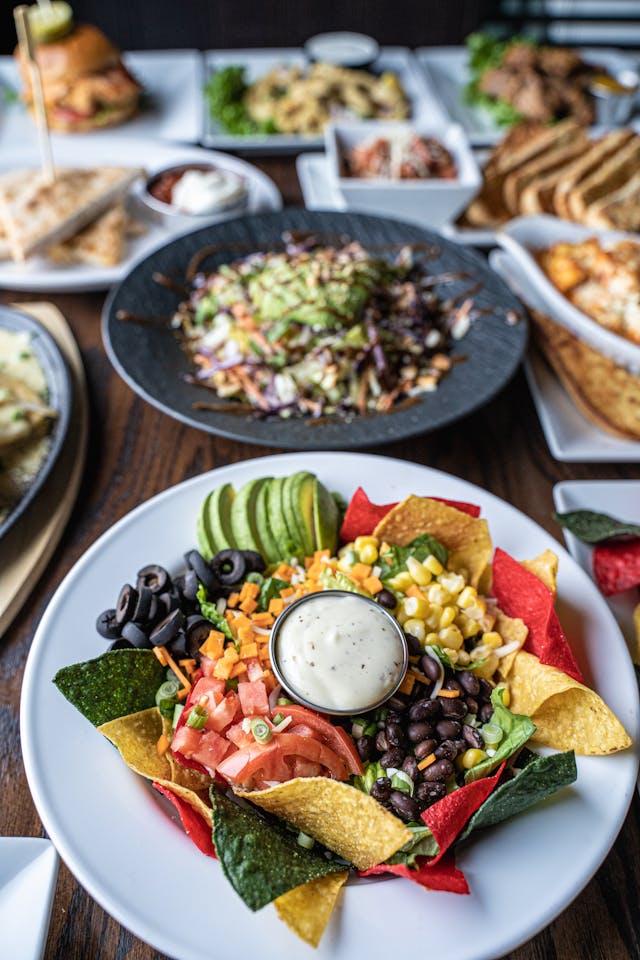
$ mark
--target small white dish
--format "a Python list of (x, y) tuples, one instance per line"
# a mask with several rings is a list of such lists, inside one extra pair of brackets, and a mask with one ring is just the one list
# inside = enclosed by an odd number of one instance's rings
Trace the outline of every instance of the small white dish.
[(537, 263), (532, 251), (545, 248), (560, 242), (576, 243), (596, 235), (604, 245), (627, 239), (639, 242), (637, 235), (628, 234), (618, 231), (601, 231), (549, 215), (514, 218), (497, 232), (497, 241), (525, 270), (531, 287), (536, 289), (545, 305), (544, 309), (553, 319), (596, 350), (636, 374), (640, 374), (640, 345), (605, 328), (573, 305), (551, 282)]
[(380, 47), (375, 39), (365, 34), (348, 31), (338, 31), (318, 34), (308, 39), (304, 45), (305, 52), (311, 61), (332, 63), (340, 66), (352, 68), (364, 68), (372, 64), (379, 55)]
[[(640, 443), (615, 437), (600, 429), (584, 417), (567, 393), (555, 374), (537, 350), (529, 350), (524, 365), (525, 372), (540, 422), (549, 448), (555, 459), (565, 462), (640, 462)], [(490, 265), (528, 307), (544, 312), (545, 304), (536, 289), (530, 284), (528, 275), (517, 261), (504, 250), (493, 250), (488, 257)]]
[[(461, 212), (480, 187), (481, 175), (461, 126), (429, 123), (366, 121), (367, 122), (330, 124), (325, 131), (325, 145), (330, 176), (343, 198), (348, 209), (395, 216), (435, 229), (452, 220)], [(456, 177), (452, 179), (437, 178), (396, 180), (388, 178), (359, 178), (345, 175), (345, 157), (354, 147), (365, 144), (380, 137), (392, 138), (416, 132), (419, 136), (437, 138), (453, 157), (457, 171)]]
[(41, 960), (44, 950), (57, 878), (59, 861), (56, 850), (48, 839), (0, 837), (0, 923), (2, 956), (16, 960)]

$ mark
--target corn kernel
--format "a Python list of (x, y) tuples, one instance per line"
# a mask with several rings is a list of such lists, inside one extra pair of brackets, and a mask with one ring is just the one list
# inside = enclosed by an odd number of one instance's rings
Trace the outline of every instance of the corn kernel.
[(407, 569), (417, 584), (421, 586), (427, 586), (431, 581), (432, 577), (430, 572), (413, 556), (409, 556), (406, 561)]
[(503, 642), (500, 634), (496, 632), (485, 632), (482, 636), (482, 644), (490, 648), (495, 649), (502, 646)]
[(474, 668), (473, 672), (476, 676), (487, 679), (491, 679), (497, 668), (499, 663), (499, 659), (494, 652), (490, 652), (482, 664)]
[(461, 761), (462, 767), (467, 771), (487, 758), (487, 754), (483, 749), (472, 748), (467, 750), (462, 754)]
[(399, 624), (404, 627), (404, 625), (408, 619), (410, 619), (409, 615), (405, 612), (401, 604), (396, 614), (394, 615)]
[(458, 657), (457, 662), (460, 664), (465, 665), (470, 662), (470, 657), (466, 650), (462, 648), (458, 651)]
[(438, 604), (431, 604), (429, 612), (425, 619), (428, 627), (433, 630), (437, 629), (440, 625), (440, 621), (443, 611), (443, 607)]
[(377, 547), (371, 544), (366, 544), (359, 552), (359, 558), (361, 563), (371, 565), (378, 559), (378, 552)]
[(458, 595), (462, 591), (465, 586), (465, 581), (463, 577), (456, 573), (449, 571), (447, 571), (438, 578), (440, 584), (454, 596)]
[(461, 609), (465, 609), (474, 605), (478, 597), (477, 592), (473, 587), (467, 585), (460, 593), (457, 598), (457, 604)]
[(425, 638), (425, 644), (430, 646), (435, 645), (440, 645), (440, 638), (436, 632), (428, 632)]
[(410, 617), (415, 617), (424, 620), (429, 613), (430, 610), (429, 605), (426, 599), (413, 596), (407, 596), (402, 602), (403, 611)]
[(438, 583), (434, 583), (427, 589), (427, 594), (429, 601), (433, 604), (438, 604), (443, 605), (451, 602), (452, 598), (450, 593)]
[(478, 621), (482, 620), (486, 613), (486, 602), (481, 598), (477, 598), (475, 604), (465, 609), (465, 614), (472, 619)]
[(460, 659), (459, 651), (453, 648), (449, 647), (442, 647), (443, 651), (447, 657), (448, 657), (452, 664), (458, 663)]
[(423, 561), (422, 566), (435, 576), (438, 576), (444, 572), (444, 568), (438, 559), (432, 554)]
[(372, 546), (378, 549), (379, 545), (379, 539), (371, 535), (366, 536), (358, 536), (354, 542), (355, 549), (359, 554), (366, 546)]
[(479, 626), (477, 622), (469, 618), (464, 614), (458, 614), (455, 620), (456, 624), (461, 631), (462, 635), (465, 640), (477, 635), (479, 631)]
[(425, 640), (426, 632), (424, 621), (419, 619), (409, 619), (404, 622), (403, 627), (406, 633), (409, 633), (421, 642)]
[(438, 631), (438, 636), (442, 645), (458, 650), (463, 645), (463, 638), (461, 633), (455, 625), (452, 625)]
[(499, 684), (496, 688), (502, 691), (502, 699), (505, 707), (509, 707), (511, 701), (510, 692), (507, 686), (503, 684)]
[(337, 561), (337, 566), (339, 570), (345, 573), (349, 573), (354, 562), (351, 555), (346, 555)]
[(446, 606), (443, 610), (438, 624), (440, 628), (445, 628), (451, 625), (454, 621), (456, 617), (456, 611), (455, 607), (451, 606)]
[(403, 571), (390, 580), (389, 582), (392, 588), (400, 592), (405, 592), (414, 584), (414, 580), (409, 573)]

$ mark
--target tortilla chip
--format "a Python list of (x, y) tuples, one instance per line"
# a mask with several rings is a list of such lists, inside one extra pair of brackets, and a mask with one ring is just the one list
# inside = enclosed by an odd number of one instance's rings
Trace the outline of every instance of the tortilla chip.
[(212, 839), (212, 811), (196, 794), (167, 781), (153, 781), (153, 787), (172, 803), (178, 814), (184, 830), (187, 835), (202, 853), (214, 859), (218, 859)]
[(599, 696), (592, 690), (555, 668), (544, 664), (534, 655), (520, 651), (515, 658), (509, 677), (510, 707), (512, 712), (529, 715), (537, 727), (532, 740), (561, 751), (572, 750), (581, 755), (603, 755), (623, 750), (631, 745), (631, 740), (618, 719)]
[[(179, 785), (193, 791), (204, 790), (208, 791), (210, 786), (214, 779), (207, 774), (183, 765), (175, 758), (170, 749), (166, 755), (171, 771), (170, 779), (173, 784)], [(171, 743), (174, 733), (171, 719), (163, 717), (163, 732)]]
[(496, 617), (494, 628), (501, 636), (506, 644), (517, 643), (519, 648), (499, 659), (498, 672), (501, 679), (506, 679), (511, 671), (515, 658), (526, 642), (528, 634), (528, 628), (521, 619), (508, 617), (500, 608), (495, 608)]
[(191, 806), (193, 810), (201, 816), (212, 828), (212, 808), (193, 790), (169, 780), (158, 780), (156, 781), (162, 788), (171, 792)]
[(162, 718), (156, 706), (142, 711), (109, 721), (96, 728), (119, 750), (124, 761), (130, 769), (148, 779), (155, 780), (169, 780), (171, 775), (171, 768), (166, 754), (160, 756), (155, 748), (163, 731)]
[(239, 795), (271, 813), (288, 821), (361, 870), (365, 870), (386, 860), (412, 838), (412, 833), (401, 821), (366, 794), (349, 785), (323, 777), (295, 779), (260, 791), (234, 791)]
[(293, 889), (277, 898), (274, 903), (279, 918), (298, 936), (313, 947), (317, 947), (334, 910), (340, 890), (348, 878), (349, 870), (316, 879)]
[(551, 592), (555, 598), (557, 594), (557, 585), (558, 557), (552, 550), (546, 549), (543, 553), (529, 561), (520, 561), (522, 566), (540, 579)]
[(443, 544), (449, 551), (448, 568), (463, 575), (477, 589), (481, 576), (487, 567), (492, 555), (492, 545), (487, 523), (484, 519), (477, 518), (437, 500), (412, 495), (393, 508), (376, 526), (374, 535), (387, 542), (405, 546), (422, 533), (429, 533)]

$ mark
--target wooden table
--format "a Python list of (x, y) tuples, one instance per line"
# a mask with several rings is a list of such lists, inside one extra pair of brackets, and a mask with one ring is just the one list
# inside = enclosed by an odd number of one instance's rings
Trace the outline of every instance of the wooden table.
[[(92, 422), (87, 468), (78, 503), (53, 561), (0, 645), (0, 835), (44, 836), (44, 831), (32, 802), (21, 759), (18, 720), (21, 680), (31, 639), (45, 608), (64, 575), (101, 533), (138, 504), (172, 485), (207, 470), (274, 451), (206, 435), (166, 417), (134, 395), (109, 366), (100, 338), (100, 315), (103, 299), (99, 293), (51, 296), (68, 319), (81, 348), (89, 382)], [(489, 406), (455, 425), (434, 434), (370, 451), (417, 462), (456, 474), (498, 495), (528, 514), (557, 538), (560, 532), (551, 519), (553, 484), (566, 479), (640, 478), (640, 466), (561, 464), (550, 456), (522, 372)], [(627, 960), (640, 957), (640, 803), (636, 794), (628, 819), (604, 865), (572, 905), (542, 933), (509, 956), (514, 960)], [(60, 871), (45, 960), (162, 960), (162, 955), (140, 941), (107, 915), (86, 893), (63, 864)], [(300, 204), (301, 198), (292, 159), (265, 159), (258, 164), (277, 181), (287, 204)], [(33, 300), (35, 296), (2, 292), (1, 302)], [(504, 856), (507, 871), (510, 853)]]

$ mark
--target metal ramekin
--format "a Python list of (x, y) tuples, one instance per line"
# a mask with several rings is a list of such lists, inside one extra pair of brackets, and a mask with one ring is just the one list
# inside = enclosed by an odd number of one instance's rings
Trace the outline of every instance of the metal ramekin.
[[(249, 196), (246, 179), (236, 172), (225, 168), (219, 164), (209, 163), (187, 162), (183, 164), (174, 164), (150, 175), (137, 195), (139, 202), (143, 204), (154, 220), (163, 224), (173, 231), (188, 231), (238, 215), (247, 209)], [(149, 185), (165, 173), (176, 171), (185, 171), (190, 169), (207, 170), (215, 169), (233, 176), (243, 183), (245, 188), (243, 193), (226, 204), (222, 205), (214, 212), (202, 214), (192, 214), (159, 200), (149, 192)]]

